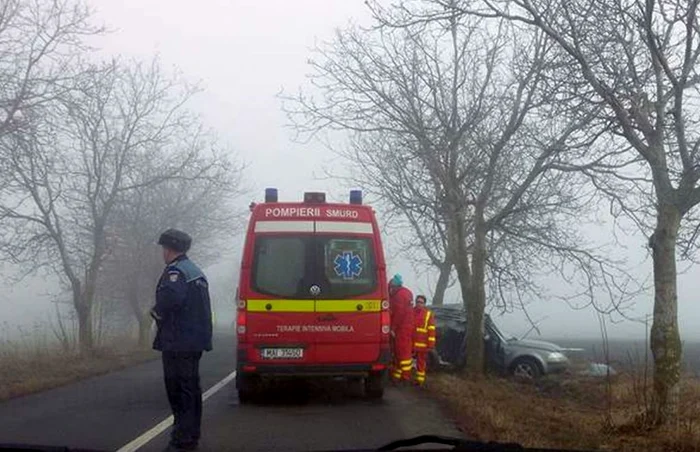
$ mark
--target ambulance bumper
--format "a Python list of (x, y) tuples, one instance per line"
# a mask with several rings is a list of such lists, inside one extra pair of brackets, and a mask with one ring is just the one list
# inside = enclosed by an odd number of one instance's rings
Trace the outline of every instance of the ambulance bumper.
[(334, 363), (306, 364), (280, 363), (258, 362), (248, 362), (244, 351), (239, 349), (237, 364), (237, 375), (247, 374), (274, 377), (274, 376), (325, 377), (360, 376), (367, 376), (374, 373), (380, 373), (388, 371), (391, 360), (391, 355), (389, 350), (382, 350), (378, 360), (373, 363), (351, 364)]
[(287, 376), (310, 377), (319, 376), (331, 377), (354, 376), (368, 376), (370, 373), (386, 371), (387, 367), (382, 364), (382, 367), (373, 369), (373, 365), (365, 365), (348, 364), (340, 365), (336, 364), (328, 365), (280, 365), (238, 365), (238, 372), (244, 374), (253, 374), (263, 376)]

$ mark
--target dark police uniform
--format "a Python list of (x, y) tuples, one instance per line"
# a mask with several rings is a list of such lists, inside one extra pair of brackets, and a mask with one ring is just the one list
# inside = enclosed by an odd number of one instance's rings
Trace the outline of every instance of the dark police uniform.
[[(207, 279), (202, 272), (186, 255), (183, 254), (167, 265), (158, 283), (156, 293), (156, 303), (152, 311), (158, 327), (153, 348), (162, 352), (162, 358), (165, 384), (168, 398), (174, 418), (174, 425), (170, 442), (173, 449), (196, 449), (200, 436), (202, 405), (199, 372), (199, 362), (203, 351), (212, 351), (212, 327), (211, 310)], [(179, 252), (186, 252), (192, 240), (182, 231), (168, 230), (161, 237), (159, 244)]]

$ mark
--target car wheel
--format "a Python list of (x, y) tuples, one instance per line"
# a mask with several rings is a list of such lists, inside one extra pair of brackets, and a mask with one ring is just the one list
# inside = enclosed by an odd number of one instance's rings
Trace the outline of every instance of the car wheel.
[(384, 392), (385, 382), (385, 378), (383, 373), (377, 373), (373, 374), (365, 378), (365, 396), (369, 399), (375, 400), (379, 400), (383, 398)]
[(516, 378), (526, 380), (534, 380), (538, 378), (542, 375), (542, 370), (539, 364), (534, 359), (530, 358), (520, 358), (513, 363), (511, 367), (511, 375)]
[(427, 369), (429, 372), (433, 372), (439, 370), (440, 366), (440, 359), (437, 353), (433, 350), (428, 353), (427, 358)]

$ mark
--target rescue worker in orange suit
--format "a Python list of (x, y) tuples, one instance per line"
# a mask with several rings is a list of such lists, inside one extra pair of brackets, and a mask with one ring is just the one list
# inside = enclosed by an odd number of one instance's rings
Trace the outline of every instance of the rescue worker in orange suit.
[(390, 306), (391, 316), (391, 332), (393, 340), (392, 350), (393, 354), (393, 367), (391, 375), (393, 381), (397, 382), (402, 381), (410, 381), (413, 362), (412, 357), (413, 316), (412, 311), (412, 303), (413, 295), (409, 289), (403, 287), (403, 281), (401, 275), (395, 274), (389, 283)]
[(416, 304), (413, 311), (415, 328), (413, 338), (413, 350), (415, 355), (416, 363), (415, 383), (419, 385), (423, 385), (426, 379), (427, 361), (428, 352), (435, 347), (436, 341), (436, 332), (434, 319), (431, 311), (426, 306), (426, 297), (422, 295), (418, 295), (415, 300)]

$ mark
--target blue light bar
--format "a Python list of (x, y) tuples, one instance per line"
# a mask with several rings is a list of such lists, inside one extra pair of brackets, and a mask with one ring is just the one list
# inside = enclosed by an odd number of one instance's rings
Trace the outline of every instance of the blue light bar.
[(360, 190), (351, 190), (350, 193), (350, 204), (354, 204), (361, 205), (362, 203), (362, 191)]
[(273, 203), (278, 201), (278, 190), (275, 188), (266, 188), (265, 191), (265, 202), (268, 203)]

